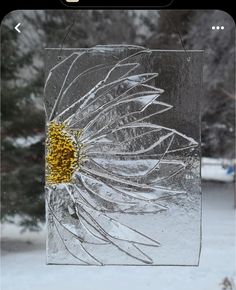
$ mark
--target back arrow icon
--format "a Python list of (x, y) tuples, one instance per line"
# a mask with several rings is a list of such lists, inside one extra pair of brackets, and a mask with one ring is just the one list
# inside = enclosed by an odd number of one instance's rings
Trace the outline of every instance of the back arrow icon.
[(21, 33), (20, 28), (19, 30), (19, 26), (22, 24), (20, 23), (19, 23), (14, 27), (17, 32), (20, 33)]

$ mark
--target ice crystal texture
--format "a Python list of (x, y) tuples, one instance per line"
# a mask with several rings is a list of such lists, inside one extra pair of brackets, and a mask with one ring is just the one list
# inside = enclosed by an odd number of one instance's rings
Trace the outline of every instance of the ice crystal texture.
[(201, 91), (202, 51), (169, 51), (151, 50), (134, 46), (98, 46), (88, 49), (46, 49), (45, 108), (46, 112), (48, 139), (46, 147), (46, 204), (48, 235), (47, 240), (47, 264), (118, 265), (197, 265), (199, 261), (201, 216), (200, 171), (200, 160), (199, 145), (200, 141), (199, 106)]

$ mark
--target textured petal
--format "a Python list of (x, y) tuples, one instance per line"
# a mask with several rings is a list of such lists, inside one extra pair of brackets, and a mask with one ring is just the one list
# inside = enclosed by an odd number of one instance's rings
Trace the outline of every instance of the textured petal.
[[(52, 109), (49, 114), (49, 119), (52, 120), (56, 116), (60, 114), (66, 107), (71, 105), (73, 102), (74, 93), (79, 98), (83, 96), (87, 91), (87, 86), (84, 82), (85, 79), (90, 79), (91, 86), (95, 85), (105, 77), (109, 71), (113, 68), (117, 61), (114, 62), (115, 58), (111, 55), (106, 57), (106, 65), (104, 65), (103, 55), (97, 52), (93, 57), (91, 63), (91, 57), (90, 53), (86, 52), (77, 52), (72, 54), (65, 59), (60, 62), (54, 67), (50, 71), (46, 81), (45, 88), (45, 96), (50, 95), (50, 99), (53, 103)], [(80, 89), (77, 91), (78, 87)], [(87, 64), (90, 63), (90, 66)]]
[[(127, 79), (125, 77), (135, 70), (136, 74), (141, 74), (144, 70), (141, 63), (142, 58), (150, 54), (150, 50), (142, 50), (142, 49), (132, 54), (118, 60), (104, 78), (102, 82), (97, 84), (94, 90), (91, 91), (94, 93), (86, 95), (80, 102), (80, 106), (78, 111), (81, 113), (87, 106), (95, 102), (100, 101), (98, 97), (106, 94), (108, 90), (109, 90), (121, 82), (123, 82)], [(133, 72), (132, 75), (136, 75)]]
[[(146, 264), (152, 264), (152, 259), (146, 255), (143, 251), (140, 250), (138, 246), (139, 244), (147, 246), (159, 246), (159, 243), (140, 233), (135, 230), (128, 227), (122, 224), (102, 213), (97, 215), (90, 209), (84, 205), (79, 204), (79, 208), (80, 216), (83, 221), (88, 224), (95, 229), (116, 248), (123, 253)], [(131, 237), (131, 239), (129, 239), (129, 236), (135, 237), (135, 243)], [(120, 234), (115, 234), (114, 231), (118, 231), (116, 232)]]
[(111, 217), (103, 213), (99, 213), (98, 211), (94, 210), (87, 206), (83, 205), (83, 209), (93, 217), (97, 224), (99, 229), (104, 233), (110, 237), (115, 239), (120, 240), (131, 242), (137, 244), (149, 246), (160, 246), (159, 242), (158, 242), (142, 233), (131, 228), (117, 221)]
[[(106, 184), (116, 189), (120, 187), (123, 193), (127, 195), (132, 195), (136, 198), (140, 198), (143, 197), (139, 195), (139, 192), (147, 192), (145, 193), (151, 192), (154, 197), (157, 198), (161, 197), (166, 194), (178, 194), (184, 192), (181, 190), (175, 190), (169, 187), (143, 183), (139, 182), (136, 180), (132, 180), (116, 175), (111, 172), (106, 170), (98, 164), (93, 162), (94, 161), (90, 160), (85, 163), (82, 168), (82, 172), (88, 175), (96, 177), (96, 179), (99, 179)], [(125, 190), (128, 189), (128, 191)]]
[[(75, 210), (73, 202), (68, 198), (68, 188), (65, 186), (63, 190), (63, 197), (57, 193), (55, 193), (50, 189), (50, 193), (46, 193), (46, 200), (49, 211), (55, 221), (61, 229), (65, 231), (76, 239), (80, 242), (86, 243), (94, 245), (101, 245), (105, 244), (104, 240), (101, 240), (100, 237), (93, 236), (89, 233), (81, 228), (78, 222), (78, 217)], [(57, 207), (59, 203), (60, 207)]]
[(47, 116), (51, 116), (53, 108), (54, 108), (57, 101), (60, 96), (62, 91), (68, 75), (74, 63), (82, 53), (73, 53), (56, 65), (50, 70), (46, 80), (45, 83), (45, 87), (44, 92), (46, 107), (45, 105)]
[(133, 124), (121, 127), (115, 129), (110, 133), (99, 139), (97, 139), (95, 144), (88, 145), (87, 151), (88, 155), (92, 157), (96, 155), (106, 154), (107, 155), (127, 155), (142, 154), (146, 153), (151, 154), (163, 154), (165, 151), (171, 139), (172, 143), (168, 151), (169, 152), (179, 151), (198, 146), (197, 143), (191, 138), (184, 135), (180, 133), (175, 130), (151, 124), (139, 123), (133, 123)]
[[(131, 75), (117, 80), (111, 83), (101, 86), (95, 93), (94, 91), (89, 95), (93, 96), (93, 100), (88, 104), (84, 105), (84, 108), (79, 108), (71, 118), (69, 121), (70, 126), (73, 128), (82, 128), (85, 130), (86, 126), (88, 126), (96, 121), (104, 110), (111, 106), (117, 104), (121, 100), (133, 98), (137, 92), (137, 88), (143, 84), (152, 80), (157, 77), (158, 74), (154, 73), (140, 73), (142, 74)], [(163, 90), (157, 88), (150, 93), (159, 95)], [(138, 92), (141, 93), (140, 89)]]
[(113, 159), (95, 158), (91, 160), (93, 160), (108, 172), (110, 172), (118, 177), (120, 176), (124, 178), (142, 183), (150, 184), (151, 183), (156, 183), (163, 180), (163, 179), (167, 179), (178, 173), (186, 167), (184, 163), (178, 160), (159, 160), (153, 159), (145, 160), (125, 160)]
[[(76, 77), (65, 89), (62, 93), (59, 101), (57, 106), (57, 110), (55, 111), (55, 115), (57, 120), (63, 121), (77, 110), (76, 109), (75, 106), (72, 110), (68, 111), (66, 110), (72, 105), (73, 105), (75, 99), (80, 99), (89, 92), (86, 80), (89, 79), (92, 86), (97, 86), (95, 85), (103, 80), (103, 76), (107, 74), (113, 66), (112, 62), (111, 64), (107, 65), (99, 65), (87, 70), (87, 71), (83, 72)], [(62, 114), (62, 118), (59, 118), (61, 114)], [(65, 110), (66, 111), (68, 112), (64, 114)]]
[[(112, 213), (116, 212), (127, 213), (152, 213), (161, 211), (166, 210), (165, 206), (158, 202), (148, 203), (147, 200), (143, 200), (134, 196), (130, 195), (111, 187), (107, 185), (101, 181), (96, 181), (96, 179), (87, 176), (83, 174), (80, 175), (81, 184), (76, 185), (77, 189), (78, 199), (83, 201), (87, 206), (95, 210), (103, 212), (108, 212)], [(115, 198), (113, 200), (111, 196)]]
[[(112, 60), (109, 65), (109, 59), (106, 59), (107, 66), (101, 66), (100, 72), (98, 73), (97, 69), (97, 64), (91, 69), (88, 65), (88, 61), (84, 60), (84, 57), (81, 59), (79, 64), (85, 63), (86, 69), (81, 73), (77, 73), (74, 79), (67, 87), (62, 94), (60, 107), (62, 107), (62, 111), (56, 113), (57, 120), (64, 121), (68, 119), (66, 118), (72, 119), (71, 115), (78, 110), (82, 109), (88, 105), (94, 98), (98, 90), (105, 90), (114, 83), (117, 83), (117, 80), (121, 79), (127, 75), (135, 68), (139, 65), (137, 63), (132, 61), (137, 55), (141, 54), (145, 54), (150, 53), (147, 51), (142, 51), (127, 57), (118, 61), (114, 64), (114, 59), (111, 55)], [(97, 59), (100, 64), (104, 63), (104, 54), (102, 53), (99, 55), (96, 51), (94, 58)], [(89, 79), (90, 86), (88, 90), (88, 85), (87, 81)], [(76, 69), (79, 65), (75, 65)], [(75, 100), (70, 102), (70, 100)]]
[(125, 117), (135, 113), (142, 112), (151, 104), (152, 104), (159, 95), (157, 94), (151, 94), (145, 95), (138, 96), (132, 99), (124, 100), (114, 104), (108, 107), (102, 111), (102, 112), (97, 119), (90, 123), (90, 125), (86, 127), (87, 129), (82, 133), (81, 140), (85, 139), (90, 140), (96, 136), (102, 135), (104, 134), (103, 129), (108, 128), (109, 130), (111, 125)]
[[(102, 240), (97, 237), (85, 234), (87, 233), (81, 230), (81, 224), (79, 220), (78, 210), (77, 213), (77, 218), (74, 223), (70, 221), (69, 222), (70, 218), (68, 214), (66, 219), (65, 216), (67, 211), (60, 207), (60, 211), (54, 209), (54, 206), (57, 205), (54, 198), (53, 202), (50, 201), (52, 191), (48, 191), (51, 193), (47, 193), (48, 197), (46, 199), (48, 208), (54, 223), (53, 224), (56, 233), (57, 233), (58, 237), (61, 242), (63, 247), (70, 253), (70, 255), (80, 262), (80, 263), (90, 265), (90, 264), (99, 265), (103, 264), (96, 258), (92, 255), (85, 249), (84, 245), (88, 245), (99, 246), (109, 243), (108, 241)], [(64, 199), (60, 198), (58, 201), (61, 203), (68, 203), (69, 199)], [(62, 213), (63, 217), (59, 217), (58, 213)], [(63, 191), (65, 192), (68, 188), (65, 187)], [(96, 242), (90, 242), (91, 238), (94, 241)], [(68, 221), (68, 223), (65, 222)]]

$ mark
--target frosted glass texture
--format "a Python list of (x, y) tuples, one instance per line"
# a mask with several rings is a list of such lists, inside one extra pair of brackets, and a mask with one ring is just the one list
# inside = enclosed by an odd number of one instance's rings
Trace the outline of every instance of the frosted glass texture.
[(177, 51), (151, 50), (134, 46), (98, 46), (88, 49), (46, 49), (45, 103), (47, 132), (46, 153), (46, 184), (45, 188), (47, 221), (47, 264), (107, 265), (198, 265), (200, 252), (201, 228), (200, 152), (200, 125), (199, 108), (202, 84), (202, 51)]

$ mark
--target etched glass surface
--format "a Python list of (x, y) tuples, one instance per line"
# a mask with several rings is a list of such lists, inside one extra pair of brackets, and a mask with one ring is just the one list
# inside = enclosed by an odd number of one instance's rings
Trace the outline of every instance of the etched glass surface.
[(46, 162), (46, 204), (48, 233), (47, 242), (47, 264), (116, 265), (197, 265), (199, 261), (201, 226), (200, 163), (199, 143), (200, 143), (199, 107), (201, 92), (202, 51), (169, 51), (151, 50), (134, 46), (98, 46), (88, 49), (46, 49), (45, 107), (47, 122)]

